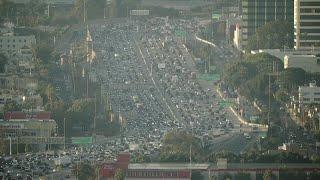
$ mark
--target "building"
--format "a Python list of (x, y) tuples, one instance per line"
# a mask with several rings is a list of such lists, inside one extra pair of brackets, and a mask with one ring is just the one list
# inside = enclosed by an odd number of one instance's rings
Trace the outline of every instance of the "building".
[(316, 85), (316, 82), (312, 82), (308, 84), (310, 85), (308, 86), (299, 86), (298, 92), (299, 102), (299, 107), (302, 108), (303, 108), (304, 105), (316, 104), (320, 104), (320, 87)]
[(33, 77), (33, 76), (20, 77), (17, 75), (13, 74), (0, 74), (0, 88), (3, 89), (13, 90), (26, 91), (35, 91), (38, 85), (38, 80)]
[(233, 43), (234, 46), (238, 49), (242, 49), (241, 44), (241, 35), (242, 33), (241, 26), (238, 22), (238, 24), (236, 24), (236, 28), (234, 32)]
[(295, 46), (293, 47), (297, 50), (309, 50), (311, 51), (316, 50), (320, 50), (320, 1), (318, 0), (294, 0), (294, 40)]
[[(50, 143), (55, 144), (58, 142), (54, 142), (58, 139), (51, 138), (56, 136), (57, 126), (55, 120), (51, 119), (49, 112), (44, 112), (32, 113), (28, 114), (23, 112), (6, 112), (4, 120), (0, 120), (0, 138), (7, 140), (11, 138), (14, 144), (48, 144)], [(60, 140), (61, 142), (61, 137)]]
[[(75, 2), (75, 0), (41, 0), (42, 3), (49, 4), (53, 4), (57, 5), (58, 4), (74, 4)], [(25, 4), (31, 2), (31, 0), (9, 0), (17, 4)]]
[(269, 22), (281, 20), (287, 20), (293, 23), (293, 0), (242, 0), (242, 12), (243, 16), (242, 33), (242, 43), (244, 48), (247, 44), (247, 41), (250, 36), (254, 35), (257, 29), (262, 26)]
[(122, 153), (118, 155), (116, 162), (109, 162), (101, 164), (100, 175), (100, 179), (108, 179), (113, 180), (114, 175), (117, 169), (121, 169), (125, 172), (126, 176), (126, 180), (152, 179), (156, 180), (160, 180), (164, 179), (169, 180), (191, 180), (191, 171), (193, 170), (206, 171), (210, 165), (208, 164), (172, 163), (129, 163), (130, 159), (130, 155), (126, 153)]
[[(315, 55), (308, 53), (305, 51), (290, 50), (270, 49), (261, 49), (257, 50), (253, 50), (252, 49), (251, 54), (265, 53), (269, 53), (268, 54), (276, 57), (283, 61), (284, 65), (284, 69), (291, 68), (300, 68), (306, 71), (306, 72), (315, 73), (320, 72), (320, 59), (319, 55)], [(236, 41), (235, 44), (236, 46)]]
[(24, 36), (18, 36), (13, 35), (9, 36), (0, 36), (0, 52), (2, 52), (11, 57), (14, 54), (19, 51), (19, 50), (28, 48), (31, 49), (35, 44), (36, 46), (36, 39), (34, 35)]
[(291, 68), (301, 68), (307, 72), (316, 73), (316, 72), (320, 72), (320, 58), (314, 55), (285, 55), (284, 58), (284, 69)]

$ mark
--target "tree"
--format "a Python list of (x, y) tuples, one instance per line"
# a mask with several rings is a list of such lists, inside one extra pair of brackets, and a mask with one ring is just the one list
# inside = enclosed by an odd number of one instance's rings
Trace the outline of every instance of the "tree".
[(52, 102), (54, 97), (55, 91), (54, 87), (50, 84), (48, 84), (45, 91), (45, 95), (47, 96), (49, 104), (50, 103)]
[(66, 112), (68, 126), (75, 126), (73, 125), (81, 126), (83, 132), (84, 131), (91, 130), (88, 128), (91, 128), (93, 124), (94, 112), (94, 101), (91, 99), (77, 99), (79, 100), (75, 100), (72, 104), (71, 107), (68, 108), (67, 113)]
[(236, 180), (250, 180), (251, 178), (249, 173), (240, 172), (236, 174), (235, 177)]
[(0, 0), (0, 23), (2, 19), (2, 17), (12, 17), (13, 14), (11, 13), (13, 13), (15, 9), (15, 5), (12, 1), (6, 0)]
[(5, 71), (5, 65), (6, 65), (8, 60), (6, 56), (2, 53), (0, 53), (0, 73), (4, 73)]
[(200, 171), (196, 171), (192, 172), (191, 176), (191, 180), (203, 180), (204, 178), (204, 177)]
[(3, 112), (5, 113), (11, 111), (20, 111), (22, 110), (21, 105), (19, 105), (16, 101), (12, 100), (8, 101), (7, 100), (3, 108)]
[(193, 161), (199, 161), (204, 157), (203, 154), (203, 149), (201, 144), (201, 140), (191, 135), (190, 133), (182, 131), (174, 130), (175, 131), (168, 132), (163, 139), (163, 145), (160, 150), (159, 160), (161, 161), (168, 162), (188, 162), (190, 159), (190, 147), (192, 148), (191, 152), (191, 156)]
[(115, 173), (114, 178), (117, 180), (124, 180), (125, 178), (125, 174), (123, 170), (121, 169), (117, 169)]
[(249, 37), (248, 42), (248, 44), (246, 48), (248, 51), (256, 49), (275, 49), (284, 48), (284, 46), (291, 47), (293, 47), (293, 24), (287, 21), (276, 21), (274, 22), (270, 22), (259, 28), (253, 36)]
[(263, 180), (273, 180), (271, 179), (272, 175), (272, 172), (270, 171), (266, 171), (263, 175)]
[(73, 170), (73, 173), (77, 176), (79, 180), (94, 180), (95, 178), (95, 169), (89, 164), (85, 163), (81, 163), (81, 164), (75, 166)]
[(289, 97), (287, 93), (288, 92), (286, 92), (283, 90), (278, 90), (275, 95), (276, 100), (282, 103), (285, 103), (289, 101)]
[(276, 175), (273, 174), (272, 171), (267, 170), (267, 172), (266, 170), (263, 174), (263, 178), (262, 176), (263, 180), (276, 180), (277, 179)]
[(1, 138), (0, 141), (0, 155), (5, 154), (7, 150), (7, 145), (6, 140)]
[[(49, 102), (45, 105), (45, 109), (48, 111), (51, 111), (52, 115), (52, 117), (56, 122), (58, 126), (58, 133), (59, 135), (63, 135), (64, 131), (64, 119), (66, 115), (66, 107), (65, 103), (61, 100), (58, 100)], [(71, 129), (71, 127), (69, 126), (65, 128), (67, 129)], [(66, 125), (68, 125), (67, 123)]]
[(52, 45), (51, 45), (47, 43), (39, 43), (37, 47), (37, 55), (36, 55), (42, 62), (49, 63), (52, 61), (53, 49)]
[(231, 174), (227, 173), (226, 173), (219, 175), (220, 178), (218, 179), (225, 180), (232, 180), (232, 178)]

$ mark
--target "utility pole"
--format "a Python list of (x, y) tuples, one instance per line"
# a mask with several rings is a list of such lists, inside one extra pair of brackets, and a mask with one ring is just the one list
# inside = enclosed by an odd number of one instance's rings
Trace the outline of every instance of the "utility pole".
[(49, 18), (50, 16), (50, 4), (48, 4), (47, 8), (47, 12)]
[(83, 15), (83, 20), (85, 24), (86, 22), (86, 18), (87, 14), (86, 9), (86, 0), (84, 0), (83, 3), (84, 3), (83, 6), (83, 12), (84, 10)]
[(12, 139), (13, 138), (9, 137), (9, 141), (10, 149), (10, 156), (12, 156)]
[(271, 131), (270, 124), (270, 118), (271, 104), (271, 76), (270, 78), (271, 74), (269, 74), (269, 83), (268, 92), (269, 90), (268, 95), (269, 93), (268, 100), (268, 126), (270, 129)]
[(94, 122), (94, 130), (93, 135), (95, 141), (96, 139), (96, 119), (97, 109), (96, 105), (97, 107), (96, 103), (97, 99), (96, 101), (96, 93), (95, 95), (95, 100), (94, 101), (95, 105), (95, 109)]
[(66, 148), (66, 122), (64, 117), (64, 151)]
[(88, 100), (89, 96), (89, 86), (88, 88), (89, 84), (89, 73), (87, 70), (86, 77), (87, 77), (86, 80), (86, 97)]

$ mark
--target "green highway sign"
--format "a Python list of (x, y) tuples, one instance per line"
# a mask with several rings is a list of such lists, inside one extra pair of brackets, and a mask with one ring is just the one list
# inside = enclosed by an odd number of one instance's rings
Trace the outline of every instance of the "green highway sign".
[(212, 13), (212, 19), (219, 20), (221, 17), (221, 15), (219, 14)]
[(93, 140), (93, 138), (91, 137), (72, 137), (71, 141), (72, 139), (72, 144), (92, 144)]
[(186, 35), (186, 31), (182, 30), (175, 30), (175, 35), (181, 37), (185, 37)]
[(267, 136), (267, 132), (259, 132), (259, 137), (262, 138), (266, 138)]
[(231, 101), (227, 101), (223, 100), (219, 102), (220, 107), (224, 107), (233, 105), (235, 103)]
[(201, 80), (210, 81), (218, 81), (220, 78), (220, 74), (201, 74), (197, 75), (197, 78)]

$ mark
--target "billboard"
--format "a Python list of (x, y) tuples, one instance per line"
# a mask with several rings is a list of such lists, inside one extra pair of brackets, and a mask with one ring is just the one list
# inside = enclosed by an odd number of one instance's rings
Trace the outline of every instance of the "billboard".
[(145, 16), (149, 15), (149, 10), (131, 10), (130, 13), (131, 16)]
[(72, 137), (72, 138), (71, 141), (72, 139), (72, 144), (92, 144), (93, 140), (94, 139), (90, 136), (91, 137)]

